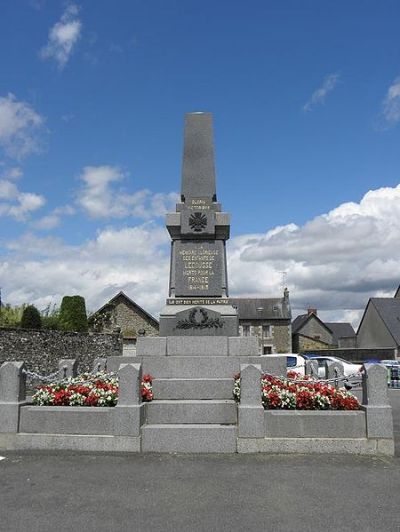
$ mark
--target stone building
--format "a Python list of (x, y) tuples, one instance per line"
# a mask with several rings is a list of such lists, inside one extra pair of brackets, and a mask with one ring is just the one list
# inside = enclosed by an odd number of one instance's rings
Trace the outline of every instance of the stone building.
[(291, 332), (291, 311), (289, 299), (289, 291), (285, 289), (283, 298), (229, 298), (230, 304), (237, 308), (239, 320), (239, 334), (242, 336), (257, 336), (259, 339), (259, 346), (260, 354), (285, 353), (289, 353), (292, 351)]
[(361, 348), (379, 348), (392, 347), (398, 349), (400, 348), (400, 286), (392, 298), (370, 298), (363, 315), (357, 333), (357, 346)]
[(124, 343), (130, 342), (135, 344), (138, 335), (153, 336), (158, 336), (159, 328), (159, 322), (151, 315), (121, 291), (93, 314), (89, 319), (89, 323), (90, 329), (96, 332), (111, 332), (119, 327), (124, 338)]
[(304, 351), (326, 349), (341, 347), (356, 347), (356, 334), (351, 324), (344, 322), (324, 322), (317, 316), (317, 309), (309, 308), (306, 314), (297, 316), (292, 325), (292, 339), (293, 351), (297, 353)]

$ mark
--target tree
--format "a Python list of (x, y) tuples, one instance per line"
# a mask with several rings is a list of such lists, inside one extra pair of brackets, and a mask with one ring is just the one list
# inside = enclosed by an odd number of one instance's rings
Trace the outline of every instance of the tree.
[(59, 319), (60, 328), (67, 331), (86, 332), (88, 331), (88, 324), (86, 311), (85, 300), (82, 296), (77, 295), (73, 296), (64, 296), (61, 305)]
[(42, 329), (55, 330), (60, 329), (59, 319), (60, 311), (56, 304), (53, 305), (49, 304), (41, 313), (42, 323)]
[(23, 312), (26, 307), (26, 305), (17, 306), (13, 307), (9, 304), (1, 305), (0, 312), (0, 327), (18, 327), (20, 324)]
[(22, 315), (21, 322), (21, 328), (28, 329), (40, 329), (42, 324), (41, 323), (41, 317), (39, 312), (37, 308), (33, 305), (28, 305), (24, 310)]

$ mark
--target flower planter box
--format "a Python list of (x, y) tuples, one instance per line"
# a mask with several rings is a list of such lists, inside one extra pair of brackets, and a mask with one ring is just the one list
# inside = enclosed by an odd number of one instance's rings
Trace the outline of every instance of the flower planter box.
[(39, 406), (23, 406), (20, 410), (20, 424), (19, 431), (25, 433), (58, 434), (109, 435), (114, 435), (114, 415), (117, 407), (95, 407)]
[(362, 411), (319, 411), (297, 410), (266, 410), (264, 414), (265, 426), (265, 436), (268, 438), (366, 438), (366, 428), (365, 413)]

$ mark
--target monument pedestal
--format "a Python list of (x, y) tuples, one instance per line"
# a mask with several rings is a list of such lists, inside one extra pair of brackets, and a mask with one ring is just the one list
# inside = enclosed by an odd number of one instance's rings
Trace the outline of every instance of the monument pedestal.
[(198, 336), (202, 337), (207, 336), (223, 336), (227, 337), (238, 336), (238, 319), (237, 310), (230, 305), (166, 305), (160, 315), (160, 336)]

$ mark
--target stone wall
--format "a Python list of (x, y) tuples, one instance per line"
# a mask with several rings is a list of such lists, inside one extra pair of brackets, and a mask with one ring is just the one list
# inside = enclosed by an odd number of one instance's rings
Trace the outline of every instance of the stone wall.
[(288, 353), (292, 352), (291, 337), (291, 326), (284, 324), (275, 324), (273, 330), (273, 334), (274, 342), (276, 349), (276, 353)]
[(330, 346), (323, 342), (300, 334), (295, 334), (293, 340), (293, 348), (294, 352), (299, 353), (309, 350), (317, 350), (326, 349), (330, 347)]
[(0, 328), (0, 365), (6, 361), (25, 361), (28, 369), (43, 374), (51, 373), (57, 370), (59, 360), (66, 358), (74, 358), (78, 360), (78, 371), (91, 370), (96, 357), (122, 356), (122, 338), (117, 334), (104, 334), (67, 332), (47, 330), (32, 330), (12, 328)]
[(135, 309), (131, 308), (122, 301), (121, 303), (117, 304), (115, 310), (115, 322), (117, 326), (121, 327), (121, 331), (124, 336), (130, 336), (137, 337), (139, 329), (144, 329), (146, 332), (146, 336), (158, 336), (158, 329), (145, 315), (140, 313)]
[[(259, 338), (260, 350), (260, 354), (262, 354), (262, 345), (266, 347), (270, 345), (272, 353), (287, 353), (292, 351), (291, 340), (291, 324), (286, 320), (278, 321), (280, 320), (240, 320), (239, 325), (239, 332), (242, 337), (244, 334), (243, 327), (249, 326), (250, 336), (256, 336)], [(270, 335), (266, 336), (262, 328), (267, 326), (270, 326)]]
[(109, 316), (105, 319), (102, 326), (99, 330), (103, 332), (110, 333), (117, 327), (120, 327), (123, 336), (137, 338), (139, 330), (144, 329), (146, 336), (158, 336), (159, 332), (159, 328), (157, 323), (155, 320), (151, 320), (147, 315), (138, 308), (126, 302), (123, 296), (121, 296), (113, 303), (112, 308), (107, 308), (103, 311), (101, 310), (96, 313), (99, 315)]
[(369, 349), (365, 348), (341, 348), (337, 349), (312, 349), (301, 351), (301, 354), (310, 354), (324, 356), (333, 356), (340, 357), (351, 362), (358, 363), (362, 363), (368, 360), (376, 360), (395, 359), (397, 355), (397, 350), (390, 348), (373, 348)]

